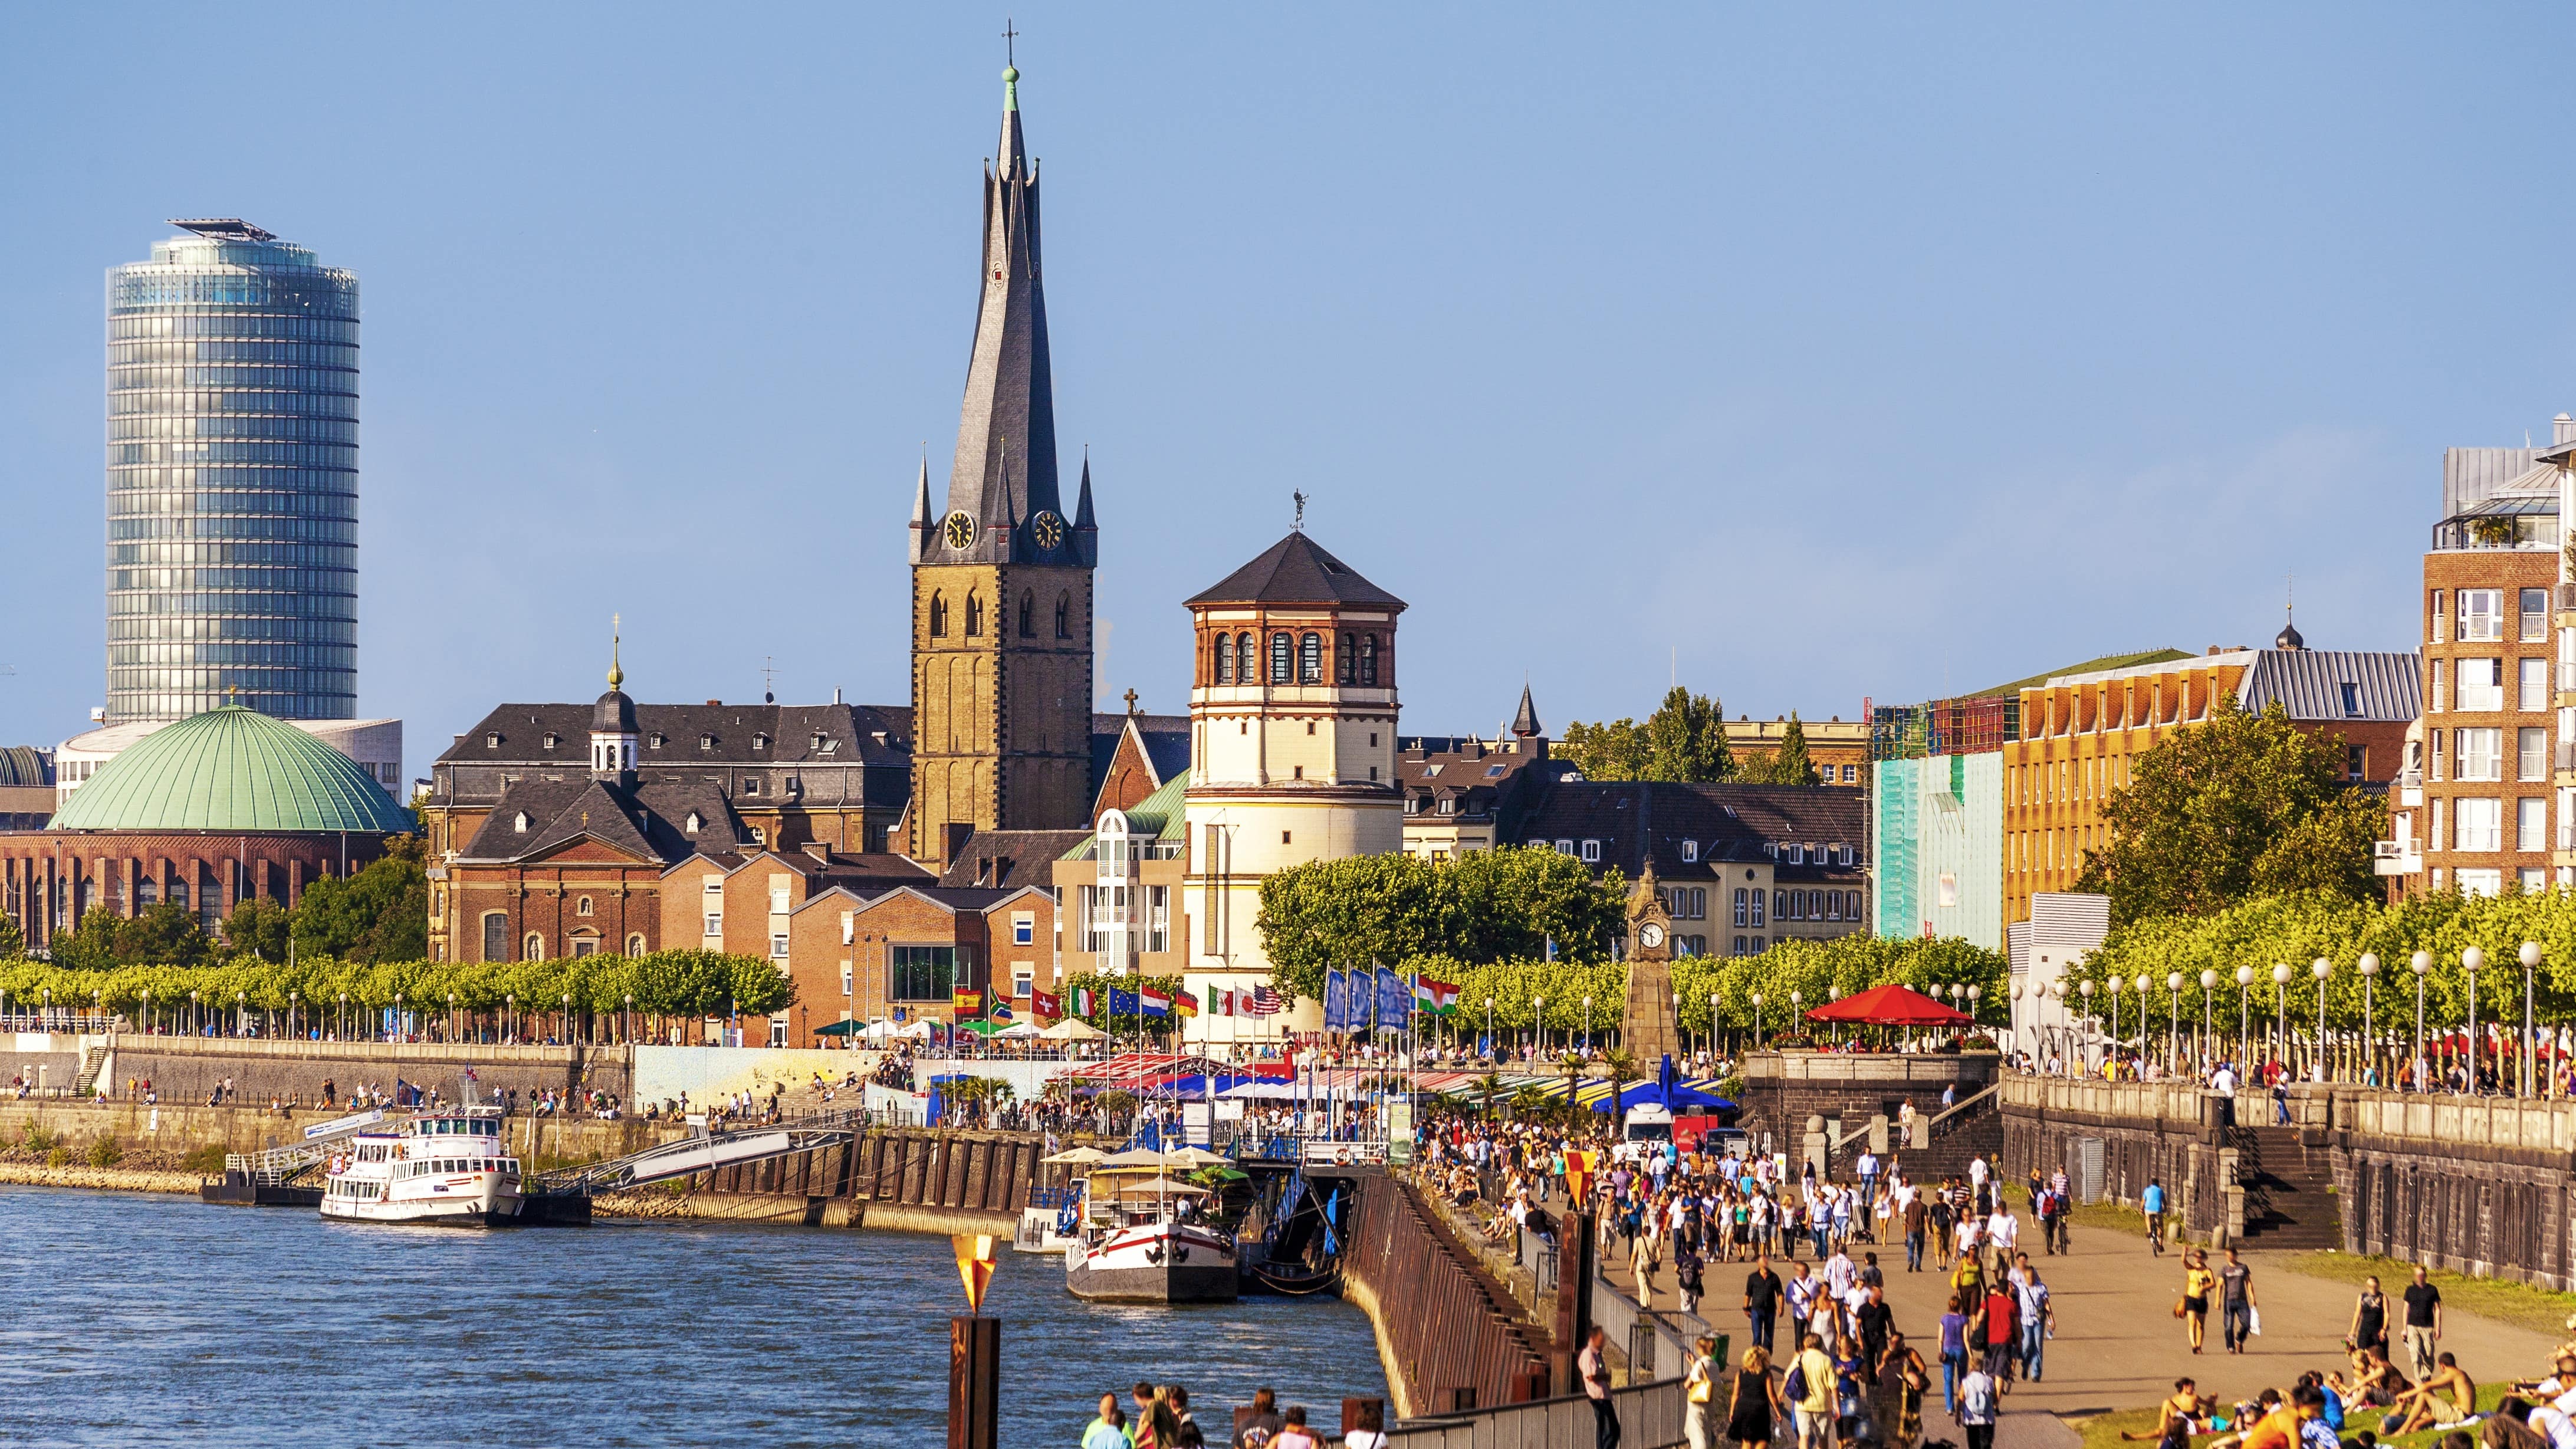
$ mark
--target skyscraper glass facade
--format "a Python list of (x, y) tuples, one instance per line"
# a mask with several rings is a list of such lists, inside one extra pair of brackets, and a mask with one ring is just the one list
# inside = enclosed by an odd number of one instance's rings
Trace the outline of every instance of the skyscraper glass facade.
[(179, 718), (233, 701), (281, 718), (342, 719), (355, 716), (355, 669), (359, 289), (353, 272), (321, 266), (311, 250), (232, 220), (177, 223), (190, 234), (154, 243), (150, 259), (108, 271), (107, 708), (111, 721)]

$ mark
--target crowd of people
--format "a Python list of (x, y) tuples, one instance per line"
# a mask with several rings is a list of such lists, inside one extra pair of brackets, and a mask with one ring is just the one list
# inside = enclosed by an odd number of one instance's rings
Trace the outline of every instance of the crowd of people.
[[(1138, 1381), (1123, 1405), (1117, 1392), (1102, 1393), (1096, 1417), (1084, 1429), (1078, 1449), (1250, 1449), (1323, 1449), (1326, 1439), (1322, 1428), (1310, 1425), (1304, 1406), (1279, 1406), (1274, 1388), (1261, 1387), (1233, 1432), (1211, 1439), (1196, 1419), (1185, 1386)], [(1364, 1404), (1351, 1431), (1337, 1437), (1344, 1449), (1383, 1449), (1387, 1442), (1382, 1405)]]

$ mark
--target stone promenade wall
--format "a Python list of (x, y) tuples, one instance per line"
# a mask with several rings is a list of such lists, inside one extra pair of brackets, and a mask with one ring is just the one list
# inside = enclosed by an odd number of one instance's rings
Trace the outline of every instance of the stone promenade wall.
[[(1965, 1174), (1968, 1158), (2002, 1150), (2000, 1116), (1988, 1106), (1973, 1107), (1958, 1119), (1958, 1130), (1929, 1135), (1928, 1121), (1940, 1113), (1943, 1090), (1953, 1087), (1962, 1101), (1993, 1084), (2001, 1069), (1996, 1053), (1847, 1053), (1792, 1050), (1748, 1053), (1743, 1066), (1745, 1085), (1738, 1124), (1753, 1135), (1757, 1149), (1767, 1132), (1774, 1151), (1787, 1153), (1794, 1164), (1803, 1160), (1809, 1118), (1823, 1118), (1829, 1128), (1838, 1119), (1845, 1136), (1841, 1146), (1827, 1151), (1832, 1174), (1847, 1178), (1863, 1149), (1874, 1149), (1882, 1159), (1896, 1152), (1915, 1181)], [(1911, 1100), (1928, 1139), (1917, 1147), (1901, 1142), (1897, 1127), (1903, 1105)], [(1875, 1115), (1884, 1115), (1890, 1124), (1884, 1141), (1874, 1141), (1866, 1128)]]
[(68, 1088), (77, 1074), (81, 1045), (112, 1044), (112, 1055), (103, 1066), (99, 1085), (122, 1097), (129, 1082), (151, 1081), (164, 1105), (207, 1102), (214, 1086), (230, 1077), (241, 1102), (265, 1104), (272, 1095), (292, 1095), (305, 1102), (319, 1102), (323, 1081), (331, 1080), (343, 1100), (351, 1086), (371, 1083), (390, 1093), (398, 1080), (439, 1088), (446, 1098), (456, 1098), (465, 1071), (476, 1073), (478, 1091), (488, 1098), (514, 1088), (524, 1101), (532, 1092), (589, 1087), (631, 1097), (633, 1048), (226, 1039), (118, 1033), (112, 1037), (0, 1037), (0, 1082), (21, 1071), (32, 1083), (37, 1062), (47, 1066), (47, 1085)]
[(2187, 1235), (2203, 1239), (2228, 1223), (2229, 1205), (2221, 1152), (2225, 1147), (2220, 1104), (2189, 1084), (2089, 1081), (2013, 1075), (2003, 1081), (2003, 1166), (2007, 1176), (2020, 1181), (2034, 1168), (2050, 1173), (2064, 1166), (2074, 1177), (2082, 1138), (2103, 1142), (2103, 1194), (2111, 1200), (2135, 1203), (2151, 1180), (2161, 1180)]

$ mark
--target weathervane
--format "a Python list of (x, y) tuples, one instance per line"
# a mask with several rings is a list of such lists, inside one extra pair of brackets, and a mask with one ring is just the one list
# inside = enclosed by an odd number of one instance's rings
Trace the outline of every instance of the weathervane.
[(1300, 490), (1292, 493), (1294, 508), (1294, 516), (1292, 527), (1294, 531), (1302, 532), (1302, 524), (1307, 498)]
[(1006, 17), (1006, 29), (1004, 33), (1006, 41), (1006, 64), (1015, 66), (1015, 53), (1014, 44), (1017, 33), (1010, 18)]

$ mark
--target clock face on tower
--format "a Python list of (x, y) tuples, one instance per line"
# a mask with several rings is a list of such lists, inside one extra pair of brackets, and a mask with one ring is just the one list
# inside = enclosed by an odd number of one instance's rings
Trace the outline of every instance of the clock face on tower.
[(945, 521), (945, 536), (948, 546), (961, 551), (972, 545), (976, 535), (976, 525), (972, 516), (962, 510), (952, 513)]
[(1060, 546), (1064, 536), (1064, 521), (1052, 509), (1038, 512), (1032, 523), (1032, 533), (1035, 541), (1042, 548), (1051, 550)]
[(1649, 950), (1658, 948), (1663, 944), (1665, 936), (1664, 929), (1660, 924), (1651, 921), (1639, 925), (1638, 938), (1641, 946)]

